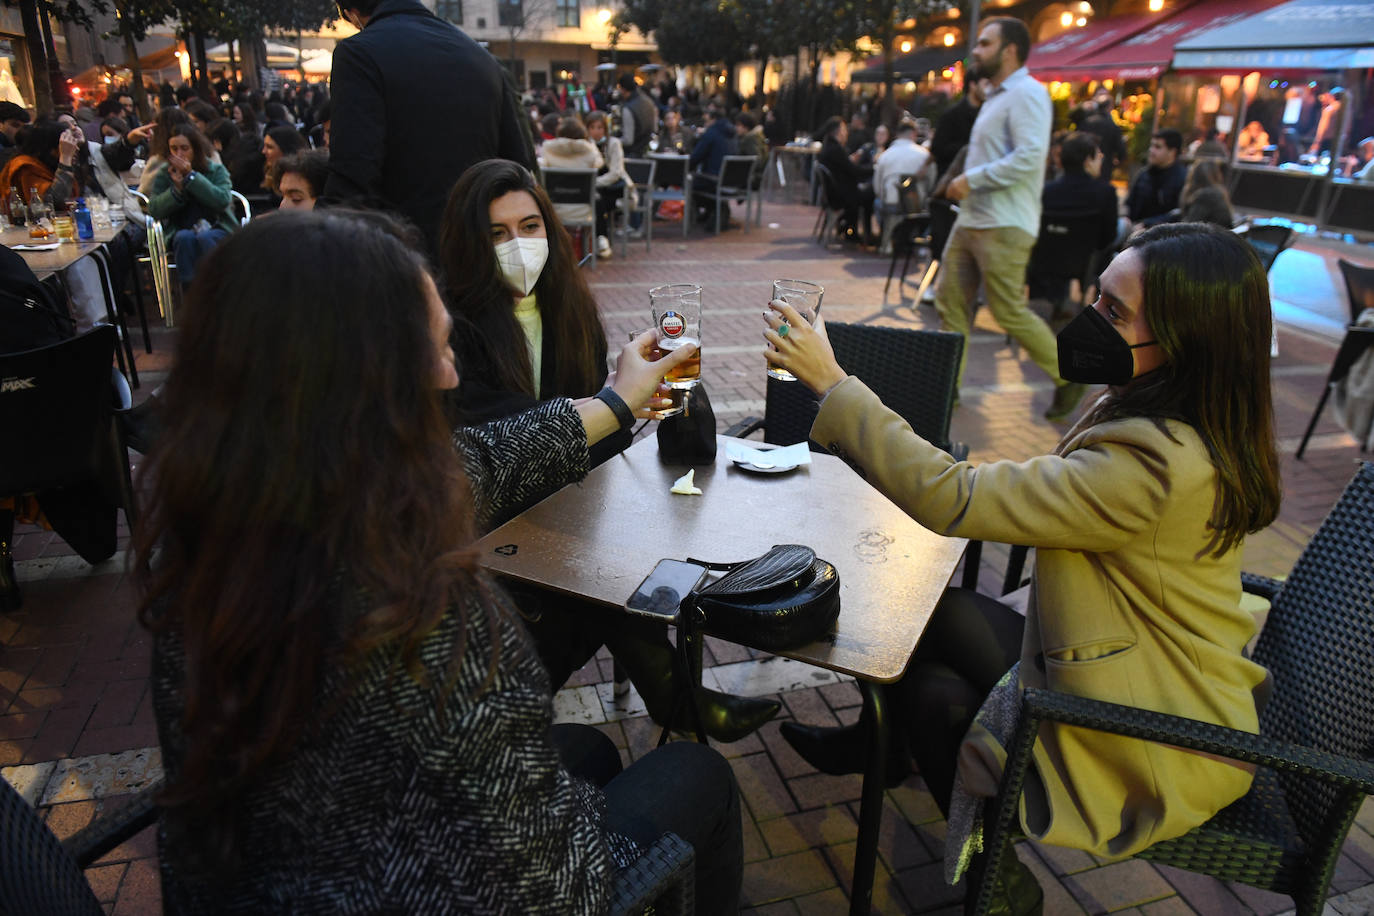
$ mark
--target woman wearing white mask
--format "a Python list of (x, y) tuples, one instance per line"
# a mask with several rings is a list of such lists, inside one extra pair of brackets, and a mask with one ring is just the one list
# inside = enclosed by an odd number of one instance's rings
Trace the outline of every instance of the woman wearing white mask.
[[(596, 394), (605, 383), (607, 342), (595, 301), (577, 265), (572, 245), (543, 189), (528, 170), (516, 163), (495, 158), (470, 167), (450, 194), (440, 229), (439, 259), (447, 304), (454, 320), (452, 343), (461, 380), (453, 401), (455, 423), (473, 425), (519, 413), (553, 397), (582, 398)], [(536, 611), (528, 625), (556, 689), (605, 642), (625, 667), (655, 720), (663, 725), (672, 713), (672, 652), (660, 627), (650, 625), (641, 632), (623, 616), (509, 586), (521, 608)], [(733, 697), (698, 687), (695, 697), (705, 731), (718, 741), (737, 741), (771, 719), (780, 707), (775, 700)], [(632, 439), (627, 429), (590, 447), (589, 468), (623, 450)]]

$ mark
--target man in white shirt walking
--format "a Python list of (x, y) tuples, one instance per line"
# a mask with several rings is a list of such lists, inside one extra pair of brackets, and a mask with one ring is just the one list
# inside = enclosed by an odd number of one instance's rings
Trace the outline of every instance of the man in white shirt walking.
[(1051, 100), (1045, 87), (1030, 76), (1025, 66), (1030, 44), (1028, 29), (1018, 20), (1001, 16), (985, 22), (971, 57), (970, 79), (987, 78), (992, 86), (973, 126), (964, 173), (950, 183), (946, 195), (959, 203), (960, 211), (943, 256), (936, 306), (946, 329), (968, 336), (971, 306), (981, 281), (985, 287), (988, 306), (996, 322), (1025, 348), (1028, 356), (1055, 382), (1054, 400), (1044, 416), (1055, 421), (1068, 419), (1086, 391), (1086, 386), (1066, 381), (1059, 375), (1056, 338), (1046, 323), (1029, 309), (1024, 287), (1026, 267), (1039, 231), (1044, 174), (1052, 122)]

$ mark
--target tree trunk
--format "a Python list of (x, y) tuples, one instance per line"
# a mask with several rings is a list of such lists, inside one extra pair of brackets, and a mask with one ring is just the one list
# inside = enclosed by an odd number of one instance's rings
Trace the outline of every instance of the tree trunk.
[(227, 82), (230, 88), (231, 94), (235, 92), (239, 83), (238, 66), (235, 49), (236, 40), (231, 39), (227, 42), (229, 61), (229, 70)]
[(260, 91), (262, 87), (260, 76), (260, 68), (264, 65), (266, 60), (265, 41), (262, 34), (259, 32), (251, 35), (244, 36), (241, 42), (241, 49), (243, 58), (244, 86), (252, 91)]
[(208, 70), (208, 57), (205, 40), (205, 35), (203, 30), (198, 29), (193, 32), (193, 39), (197, 68), (193, 73), (194, 85), (198, 93), (203, 97), (208, 97), (210, 93)]
[(819, 49), (810, 48), (811, 58), (809, 62), (811, 71), (809, 116), (806, 131), (811, 132), (817, 128), (817, 113), (819, 101), (819, 72), (821, 63)]
[(44, 113), (53, 111), (52, 85), (47, 77), (48, 70), (46, 49), (42, 39), (37, 0), (21, 0), (21, 17), (29, 59), (33, 87), (35, 112)]
[[(760, 58), (758, 74), (754, 91), (751, 95), (751, 107), (762, 109), (762, 100), (766, 98), (765, 85), (769, 55), (765, 54)], [(755, 102), (759, 104), (752, 104)]]
[(46, 76), (50, 87), (54, 106), (71, 102), (71, 97), (67, 92), (67, 88), (55, 47), (55, 43), (50, 18), (46, 11), (40, 7), (38, 14), (46, 56), (47, 70)]
[(144, 85), (143, 74), (136, 43), (132, 35), (126, 32), (123, 36), (126, 60), (126, 64), (131, 72), (132, 86), (130, 87), (136, 110), (141, 123), (149, 123), (152, 119), (152, 112), (149, 104), (147, 92)]
[(889, 127), (890, 132), (895, 128), (897, 117), (894, 86), (895, 82), (895, 50), (893, 46), (896, 37), (889, 33), (885, 38), (883, 50), (884, 64), (884, 88), (885, 94), (882, 103), (882, 113), (881, 122)]

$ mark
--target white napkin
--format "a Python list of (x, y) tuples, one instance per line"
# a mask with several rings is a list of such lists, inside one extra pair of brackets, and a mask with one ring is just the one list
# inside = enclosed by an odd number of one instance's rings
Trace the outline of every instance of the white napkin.
[(687, 474), (675, 481), (673, 485), (670, 489), (670, 493), (681, 495), (703, 495), (703, 491), (694, 485), (694, 469), (687, 471)]
[(57, 242), (46, 244), (18, 244), (11, 246), (13, 250), (30, 251), (49, 251), (59, 249), (61, 242)]
[(735, 441), (725, 442), (727, 458), (733, 462), (740, 462), (762, 467), (790, 467), (811, 463), (811, 452), (808, 444), (804, 442), (768, 450), (756, 449)]

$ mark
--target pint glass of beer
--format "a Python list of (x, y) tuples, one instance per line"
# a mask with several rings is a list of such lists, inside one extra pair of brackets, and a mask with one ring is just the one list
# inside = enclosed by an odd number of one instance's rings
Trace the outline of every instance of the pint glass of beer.
[[(773, 282), (772, 300), (781, 300), (792, 306), (809, 324), (814, 322), (819, 312), (825, 288), (818, 284), (802, 280), (778, 279)], [(786, 370), (770, 366), (767, 371), (769, 376), (782, 381), (797, 381), (796, 377)]]
[(671, 284), (650, 289), (651, 311), (657, 338), (657, 347), (660, 356), (683, 346), (697, 346), (697, 354), (674, 369), (664, 377), (665, 384), (672, 389), (690, 389), (700, 382), (701, 302), (701, 286), (693, 284)]

